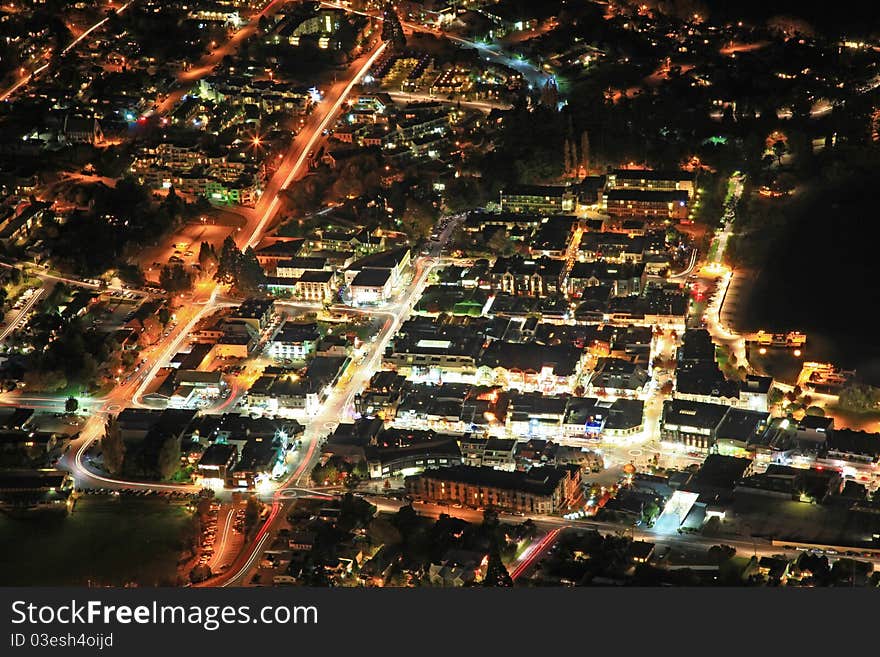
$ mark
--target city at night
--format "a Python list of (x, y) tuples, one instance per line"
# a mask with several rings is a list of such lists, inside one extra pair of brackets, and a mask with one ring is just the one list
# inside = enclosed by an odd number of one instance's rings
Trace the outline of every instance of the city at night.
[[(870, 4), (670, 0), (0, 0), (0, 584), (22, 599), (38, 587), (61, 587), (82, 597), (134, 590), (197, 600), (286, 601), (286, 608), (228, 623), (311, 624), (308, 593), (320, 588), (391, 589), (402, 607), (384, 618), (372, 603), (374, 630), (427, 613), (407, 602), (417, 588), (510, 588), (501, 627), (541, 589), (714, 589), (799, 588), (867, 589), (880, 586), (880, 353), (876, 332), (876, 190), (880, 184), (880, 13)], [(113, 640), (110, 606), (100, 628), (80, 628), (83, 643), (11, 625), (11, 648), (130, 649)], [(337, 591), (321, 601), (321, 622), (358, 597)], [(13, 611), (13, 623), (48, 623), (41, 612)], [(625, 605), (641, 605), (651, 591), (628, 590)]]

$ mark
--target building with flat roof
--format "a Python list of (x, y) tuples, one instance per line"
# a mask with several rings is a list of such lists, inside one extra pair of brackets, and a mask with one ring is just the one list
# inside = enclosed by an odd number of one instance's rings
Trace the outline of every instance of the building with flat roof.
[(718, 434), (718, 430), (726, 414), (730, 407), (723, 405), (677, 399), (664, 401), (660, 427), (662, 441), (673, 443), (685, 448), (690, 448), (695, 451), (707, 451), (715, 445)]
[(574, 190), (569, 186), (529, 185), (515, 185), (503, 189), (500, 193), (500, 203), (502, 212), (530, 213), (559, 214), (571, 213), (576, 210), (577, 202), (577, 196)]
[(67, 512), (68, 507), (67, 502), (74, 489), (73, 479), (68, 472), (54, 469), (40, 469), (38, 470), (0, 470), (0, 510), (11, 512), (43, 510), (55, 510)]
[(680, 170), (666, 171), (642, 169), (617, 169), (606, 175), (606, 189), (627, 189), (653, 191), (665, 191), (682, 190), (693, 196), (696, 191), (695, 185), (696, 177), (694, 173)]
[(356, 305), (370, 305), (385, 302), (390, 298), (393, 286), (392, 279), (392, 269), (364, 268), (355, 275), (349, 286), (351, 301)]
[(235, 444), (225, 443), (214, 443), (206, 448), (201, 457), (198, 464), (198, 473), (203, 486), (209, 486), (215, 482), (220, 485), (225, 485), (228, 476), (237, 462), (238, 454), (238, 449)]
[(273, 358), (281, 360), (303, 361), (315, 352), (320, 337), (317, 322), (285, 322), (275, 336), (268, 341), (268, 353)]
[(651, 191), (632, 189), (610, 189), (603, 193), (601, 199), (601, 208), (610, 215), (683, 220), (688, 218), (689, 208), (689, 195), (687, 191)]
[(275, 312), (275, 303), (273, 299), (268, 299), (250, 298), (243, 302), (243, 303), (231, 312), (230, 319), (244, 322), (251, 326), (256, 333), (260, 333), (270, 322)]
[(555, 514), (576, 502), (581, 496), (580, 486), (581, 482), (580, 468), (576, 466), (555, 467), (551, 466), (534, 467), (527, 471), (511, 471), (499, 470), (489, 467), (475, 467), (463, 465), (427, 470), (421, 474), (405, 478), (405, 486), (408, 494), (415, 499), (430, 502), (458, 503), (473, 508), (496, 508), (507, 511), (535, 514)]

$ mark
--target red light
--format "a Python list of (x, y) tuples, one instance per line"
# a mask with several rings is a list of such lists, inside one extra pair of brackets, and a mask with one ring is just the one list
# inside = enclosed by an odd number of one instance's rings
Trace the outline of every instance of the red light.
[(146, 117), (142, 116), (137, 119), (137, 123), (142, 125), (146, 123), (147, 120)]

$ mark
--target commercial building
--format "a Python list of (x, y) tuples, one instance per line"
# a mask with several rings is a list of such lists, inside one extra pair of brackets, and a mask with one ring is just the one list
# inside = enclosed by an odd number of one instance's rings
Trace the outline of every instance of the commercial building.
[(70, 474), (62, 470), (43, 469), (39, 470), (0, 470), (0, 510), (8, 512), (43, 510), (55, 510), (67, 512), (68, 497), (73, 493), (74, 483)]
[(698, 451), (707, 451), (714, 446), (718, 435), (718, 430), (729, 408), (722, 405), (676, 399), (664, 401), (661, 422), (661, 441), (670, 442)]
[(356, 305), (370, 305), (385, 302), (391, 297), (392, 287), (392, 269), (365, 268), (359, 271), (352, 280), (349, 289), (351, 300)]
[(496, 508), (507, 511), (535, 514), (553, 514), (559, 512), (577, 501), (581, 495), (580, 489), (581, 481), (580, 468), (576, 466), (556, 467), (548, 466), (534, 467), (527, 471), (508, 471), (485, 467), (475, 467), (463, 465), (429, 470), (421, 474), (405, 478), (405, 486), (408, 494), (415, 499), (430, 502), (457, 503), (476, 508)]
[(275, 313), (275, 309), (274, 300), (270, 299), (249, 298), (238, 307), (230, 314), (230, 319), (240, 321), (247, 324), (258, 334), (269, 325)]
[(532, 213), (553, 215), (571, 213), (576, 210), (577, 196), (572, 188), (563, 186), (515, 185), (504, 189), (500, 193), (500, 203), (502, 212)]
[(329, 271), (304, 271), (295, 282), (293, 288), (293, 293), (296, 298), (308, 301), (321, 302), (328, 302), (332, 300), (334, 292), (334, 274)]
[(344, 275), (346, 284), (351, 285), (359, 273), (365, 270), (373, 270), (377, 269), (388, 270), (390, 274), (390, 284), (392, 288), (396, 287), (411, 264), (411, 252), (408, 246), (404, 246), (371, 254), (363, 257), (350, 264), (346, 269)]
[(479, 322), (442, 323), (431, 317), (414, 317), (403, 323), (387, 349), (383, 361), (386, 366), (412, 379), (431, 381), (449, 380), (458, 381), (472, 381), (477, 371), (477, 360), (482, 349), (483, 343)]
[(347, 356), (316, 356), (311, 360), (302, 374), (265, 374), (252, 385), (248, 392), (248, 403), (253, 408), (259, 408), (269, 413), (297, 417), (306, 417), (315, 415), (350, 362)]
[(479, 357), (478, 380), (489, 385), (504, 385), (526, 391), (538, 390), (547, 393), (555, 393), (572, 392), (583, 370), (586, 359), (586, 352), (570, 345), (547, 345), (531, 344), (526, 347), (521, 343), (496, 340), (491, 343)]
[(273, 358), (278, 360), (303, 361), (314, 353), (320, 337), (317, 322), (296, 323), (292, 322), (285, 322), (277, 333), (268, 341), (268, 354)]
[(454, 437), (440, 438), (436, 437), (432, 440), (398, 447), (389, 447), (368, 446), (364, 451), (370, 478), (377, 479), (412, 475), (429, 469), (460, 465), (461, 461), (461, 453)]
[(601, 208), (610, 215), (619, 216), (631, 216), (680, 220), (687, 219), (689, 210), (689, 194), (685, 191), (648, 191), (629, 189), (612, 189), (603, 193), (601, 199)]
[(692, 197), (695, 193), (695, 174), (683, 171), (664, 171), (641, 169), (617, 169), (608, 174), (606, 178), (606, 189), (626, 189), (650, 191), (685, 191)]
[(220, 485), (225, 485), (227, 479), (238, 459), (238, 449), (236, 445), (227, 443), (214, 443), (206, 448), (201, 457), (198, 464), (198, 474), (203, 486)]

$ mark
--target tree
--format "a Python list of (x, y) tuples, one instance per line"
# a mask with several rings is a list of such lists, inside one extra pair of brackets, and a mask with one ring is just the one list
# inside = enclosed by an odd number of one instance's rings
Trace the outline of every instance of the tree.
[(502, 562), (499, 551), (496, 549), (490, 553), (487, 567), (487, 571), (483, 581), (483, 586), (490, 587), (513, 587), (513, 581), (507, 569)]
[(576, 168), (576, 163), (574, 159), (573, 146), (570, 140), (567, 137), (564, 142), (563, 153), (564, 160), (563, 165), (564, 171), (566, 175), (570, 175)]
[(65, 411), (68, 413), (72, 413), (76, 412), (79, 406), (78, 400), (74, 397), (71, 396), (66, 400), (65, 405)]
[(263, 505), (257, 497), (252, 495), (247, 499), (245, 507), (245, 515), (244, 513), (246, 533), (250, 533), (251, 530), (255, 528), (263, 508)]
[(193, 274), (181, 264), (177, 264), (165, 265), (160, 272), (159, 281), (161, 286), (170, 293), (182, 292), (191, 289), (193, 284)]
[(202, 271), (205, 274), (212, 275), (216, 270), (218, 263), (218, 257), (214, 246), (210, 243), (206, 241), (201, 243), (198, 257), (198, 261)]
[(214, 278), (219, 282), (225, 284), (233, 284), (236, 279), (241, 252), (236, 245), (235, 242), (231, 236), (227, 236), (223, 243), (218, 260), (218, 266)]
[(584, 130), (581, 135), (580, 154), (580, 165), (585, 171), (589, 171), (590, 163), (590, 147), (589, 134), (587, 130)]
[(115, 416), (111, 416), (107, 421), (105, 425), (105, 432), (102, 441), (102, 451), (104, 467), (111, 475), (116, 475), (122, 472), (126, 449), (117, 420)]
[(417, 239), (423, 238), (428, 235), (436, 222), (437, 214), (436, 208), (430, 203), (411, 198), (406, 201), (406, 207), (403, 214), (402, 219), (403, 228), (410, 237)]
[(263, 270), (252, 247), (248, 247), (244, 252), (240, 251), (230, 236), (224, 242), (219, 259), (217, 270), (214, 277), (218, 282), (231, 285), (245, 294), (256, 294), (265, 283), (266, 278)]
[(180, 466), (180, 458), (181, 454), (180, 443), (176, 437), (172, 436), (167, 436), (161, 445), (157, 457), (156, 466), (159, 479), (165, 480), (173, 477), (177, 472)]
[(787, 153), (787, 147), (785, 141), (781, 139), (779, 139), (772, 144), (772, 149), (775, 156), (779, 165), (781, 165), (783, 156)]
[(199, 583), (211, 578), (212, 574), (211, 568), (206, 564), (198, 564), (190, 572), (189, 576), (191, 583)]
[(503, 254), (511, 245), (506, 230), (502, 229), (499, 229), (488, 239), (487, 246), (493, 254)]
[(241, 256), (237, 278), (234, 286), (239, 290), (247, 294), (254, 294), (260, 291), (260, 288), (265, 285), (266, 279), (265, 273), (260, 264), (252, 247), (248, 247)]
[(311, 475), (314, 482), (319, 485), (326, 483), (335, 483), (339, 476), (339, 472), (335, 465), (330, 460), (328, 463), (323, 466), (319, 466), (314, 468)]
[(383, 11), (383, 23), (381, 37), (383, 41), (388, 43), (391, 50), (402, 50), (406, 45), (406, 38), (401, 23), (392, 3), (387, 2)]
[(769, 390), (768, 395), (768, 403), (772, 405), (778, 404), (784, 399), (784, 394), (778, 387), (774, 387)]

